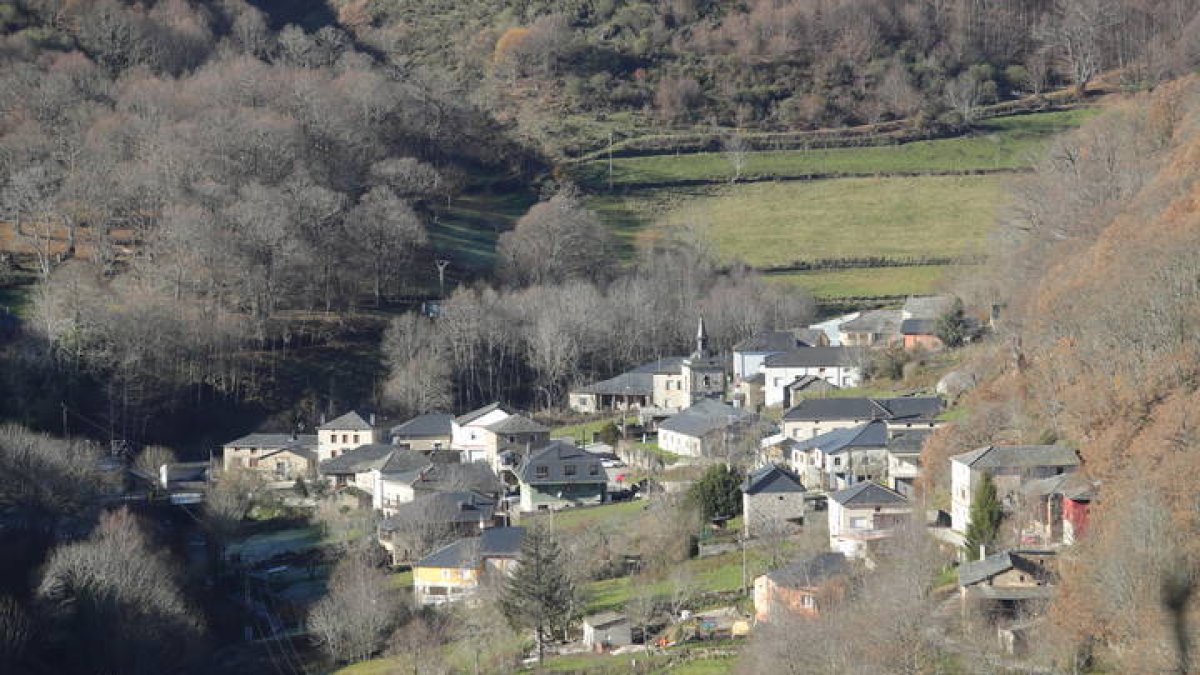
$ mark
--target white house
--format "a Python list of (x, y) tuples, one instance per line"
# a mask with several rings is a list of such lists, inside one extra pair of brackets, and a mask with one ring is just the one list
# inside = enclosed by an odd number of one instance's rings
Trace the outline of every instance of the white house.
[(1073, 472), (1079, 468), (1080, 461), (1074, 450), (1064, 445), (992, 445), (951, 457), (952, 529), (964, 533), (970, 522), (970, 507), (976, 489), (984, 475), (990, 475), (995, 485), (998, 497), (1008, 510), (1014, 510), (1019, 506), (1021, 486), (1030, 481)]
[(727, 443), (740, 440), (745, 427), (755, 419), (754, 415), (744, 410), (732, 407), (707, 398), (668, 418), (659, 425), (658, 443), (660, 448), (683, 456), (694, 457), (714, 456), (725, 450)]
[(317, 456), (319, 463), (336, 457), (361, 446), (376, 443), (378, 439), (372, 424), (362, 418), (357, 412), (352, 411), (318, 427), (317, 440)]
[(792, 449), (791, 465), (807, 488), (837, 490), (862, 481), (883, 480), (887, 469), (888, 430), (883, 421), (873, 421), (852, 427), (830, 431), (813, 438), (796, 442)]
[(766, 356), (760, 369), (765, 379), (765, 405), (770, 406), (783, 406), (789, 403), (785, 398), (785, 390), (788, 385), (807, 376), (814, 376), (840, 388), (856, 387), (860, 384), (862, 375), (862, 353), (858, 350), (842, 347), (808, 347), (789, 352)]
[(765, 358), (770, 355), (795, 351), (802, 348), (828, 345), (828, 339), (824, 332), (812, 329), (794, 329), (762, 331), (740, 342), (733, 347), (733, 371), (736, 382), (758, 374)]
[(582, 621), (584, 645), (590, 649), (608, 649), (632, 644), (632, 635), (630, 621), (625, 615), (614, 612), (603, 612), (585, 617)]
[(870, 544), (890, 537), (911, 517), (912, 508), (908, 500), (899, 493), (870, 481), (856, 484), (830, 495), (828, 506), (828, 523), (831, 549), (851, 558), (866, 558)]
[(887, 444), (887, 485), (909, 499), (915, 495), (915, 482), (921, 472), (920, 455), (924, 442), (932, 431), (928, 429), (913, 429), (893, 433)]
[(835, 429), (846, 428), (877, 420), (885, 421), (891, 433), (915, 429), (932, 429), (941, 422), (937, 419), (945, 405), (939, 397), (915, 397), (877, 398), (852, 397), (803, 400), (785, 412), (782, 418), (783, 431), (788, 437), (799, 440), (810, 438)]
[(513, 414), (501, 404), (496, 402), (457, 417), (453, 421), (451, 427), (451, 448), (460, 451), (464, 462), (482, 461), (486, 459), (490, 442), (495, 438), (486, 428), (491, 425), (499, 422)]

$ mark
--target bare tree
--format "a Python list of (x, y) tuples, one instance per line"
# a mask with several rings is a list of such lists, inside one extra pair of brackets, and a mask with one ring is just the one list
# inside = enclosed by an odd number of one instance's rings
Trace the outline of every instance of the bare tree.
[(36, 596), (53, 619), (49, 639), (72, 645), (64, 654), (69, 662), (88, 669), (100, 668), (112, 672), (147, 673), (170, 671), (183, 666), (196, 656), (203, 627), (196, 618), (197, 613), (183, 595), (172, 568), (127, 509), (103, 515), (95, 532), (87, 540), (58, 547), (46, 564)]
[(177, 461), (176, 453), (168, 447), (156, 445), (151, 445), (142, 449), (134, 460), (134, 468), (157, 482), (162, 466), (172, 464)]
[(740, 130), (736, 130), (723, 138), (722, 143), (723, 152), (733, 171), (730, 182), (736, 182), (740, 180), (748, 159), (750, 149), (747, 140)]
[(354, 548), (336, 565), (330, 577), (328, 594), (314, 605), (308, 617), (307, 626), (317, 643), (337, 662), (352, 663), (367, 659), (381, 649), (387, 636), (402, 617), (402, 605), (388, 585), (388, 575), (380, 566), (381, 562), (376, 551), (366, 545)]

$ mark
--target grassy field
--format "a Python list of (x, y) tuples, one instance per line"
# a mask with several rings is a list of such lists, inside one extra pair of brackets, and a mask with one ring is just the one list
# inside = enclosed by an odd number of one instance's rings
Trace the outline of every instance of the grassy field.
[[(684, 563), (700, 592), (727, 592), (739, 590), (742, 582), (742, 556), (736, 551), (706, 558), (689, 560)], [(587, 587), (589, 598), (586, 612), (617, 611), (624, 607), (633, 594), (637, 580), (633, 577), (620, 577), (590, 583)], [(748, 583), (755, 575), (763, 573), (763, 562), (761, 556), (751, 549), (748, 553)], [(651, 593), (666, 595), (671, 592), (671, 581), (661, 580), (650, 585)]]
[[(941, 176), (912, 178), (866, 178), (804, 183), (761, 183), (711, 189), (666, 213), (654, 228), (693, 224), (706, 230), (719, 258), (726, 262), (741, 261), (754, 266), (781, 265), (799, 260), (875, 256), (953, 256), (977, 252), (992, 224), (1003, 197), (1002, 179), (991, 176)], [(648, 236), (656, 236), (652, 227)]]
[(552, 522), (554, 529), (565, 532), (576, 532), (611, 523), (618, 523), (632, 518), (646, 508), (646, 503), (640, 500), (624, 501), (592, 507), (583, 507), (563, 510), (551, 513), (536, 513), (521, 517), (521, 525), (543, 520)]
[(771, 274), (764, 276), (767, 281), (797, 285), (804, 288), (817, 299), (828, 299), (854, 297), (875, 297), (889, 295), (919, 295), (936, 292), (943, 281), (967, 268), (966, 266), (927, 266), (910, 266), (817, 270)]
[[(954, 172), (1021, 168), (1033, 164), (1044, 150), (1048, 139), (1061, 132), (1075, 127), (1095, 112), (1091, 109), (1080, 109), (1031, 114), (982, 121), (971, 134), (960, 137), (872, 147), (752, 152), (746, 154), (742, 177), (746, 179), (781, 178), (816, 175), (928, 172)], [(616, 158), (613, 162), (613, 185), (731, 180), (733, 167), (725, 153), (695, 153), (690, 154)], [(607, 187), (608, 176), (606, 159), (580, 165), (577, 175), (592, 188), (598, 190)]]
[[(494, 266), (496, 244), (500, 233), (510, 229), (518, 218), (535, 202), (535, 196), (530, 192), (509, 189), (503, 190), (486, 185), (467, 189), (464, 194), (454, 199), (449, 208), (442, 211), (436, 222), (429, 225), (429, 233), (432, 245), (440, 252), (451, 252), (452, 264), (447, 276), (457, 278), (490, 273)], [(436, 270), (430, 262), (430, 276), (436, 285)]]

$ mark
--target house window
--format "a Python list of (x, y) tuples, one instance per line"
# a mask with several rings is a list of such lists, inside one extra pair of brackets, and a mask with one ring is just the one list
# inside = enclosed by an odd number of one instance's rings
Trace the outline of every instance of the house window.
[(711, 386), (711, 379), (709, 375), (705, 375), (703, 378), (703, 386), (707, 388)]
[(573, 464), (565, 464), (564, 467), (564, 475), (569, 476), (576, 476), (576, 466)]
[(516, 437), (512, 435), (508, 436), (508, 442), (511, 443), (515, 443), (516, 441)]
[(548, 466), (544, 465), (537, 465), (535, 468), (535, 477), (544, 479), (548, 477), (549, 473)]
[(834, 460), (834, 466), (841, 466), (841, 458), (839, 457), (835, 457)]
[(599, 465), (593, 464), (589, 468), (589, 475), (595, 476), (599, 475)]
[(815, 598), (809, 595), (805, 595), (801, 597), (801, 606), (808, 609), (813, 609), (816, 605)]
[(359, 443), (359, 434), (354, 434), (352, 438), (352, 442), (356, 444)]
[(348, 443), (348, 434), (342, 434), (342, 443)]

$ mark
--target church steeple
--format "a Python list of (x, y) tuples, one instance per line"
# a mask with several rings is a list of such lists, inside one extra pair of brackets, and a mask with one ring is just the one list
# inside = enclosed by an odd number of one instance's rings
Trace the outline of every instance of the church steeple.
[(696, 358), (708, 358), (708, 349), (707, 345), (708, 339), (703, 317), (701, 314), (698, 323), (698, 328), (696, 338), (696, 350), (692, 357)]

